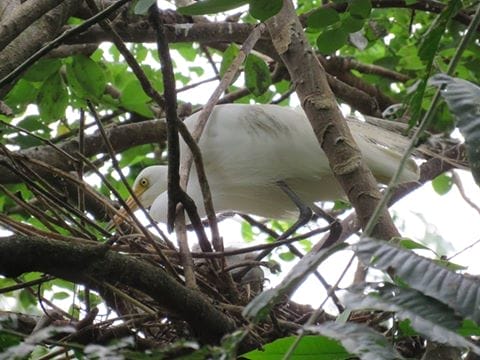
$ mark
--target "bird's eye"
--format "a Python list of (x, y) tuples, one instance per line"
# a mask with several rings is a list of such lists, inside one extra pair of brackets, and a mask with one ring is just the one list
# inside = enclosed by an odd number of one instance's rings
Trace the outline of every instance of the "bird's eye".
[(142, 178), (139, 183), (142, 187), (147, 187), (149, 183), (148, 180), (149, 179), (143, 178)]

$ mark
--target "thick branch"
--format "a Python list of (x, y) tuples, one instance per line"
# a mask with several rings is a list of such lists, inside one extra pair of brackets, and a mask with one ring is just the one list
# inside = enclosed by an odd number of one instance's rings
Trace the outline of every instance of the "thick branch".
[[(337, 105), (333, 94), (328, 84), (326, 73), (304, 35), (303, 28), (296, 14), (293, 5), (290, 0), (285, 0), (281, 12), (267, 22), (268, 28), (275, 46), (288, 70), (302, 105), (311, 123), (318, 140), (328, 158), (332, 170), (358, 214), (362, 227), (366, 225), (381, 196), (374, 177), (362, 159), (361, 154)], [(399, 234), (388, 212), (384, 210), (373, 232), (373, 236), (382, 239), (388, 239)]]
[(0, 49), (2, 49), (10, 43), (16, 37), (36, 20), (49, 11), (64, 1), (65, 0), (38, 0), (34, 2), (31, 1), (23, 3), (17, 7), (15, 12), (7, 17), (3, 18), (0, 24)]
[[(151, 143), (162, 142), (166, 140), (165, 126), (165, 122), (160, 120), (151, 120), (138, 123), (117, 126), (107, 129), (107, 135), (115, 151), (120, 152), (135, 146)], [(48, 163), (52, 166), (65, 171), (71, 171), (75, 170), (75, 164), (69, 159), (49, 145), (44, 145), (20, 151), (17, 154), (23, 157), (37, 159)], [(98, 132), (85, 136), (85, 150), (84, 155), (88, 157), (107, 152), (105, 145), (100, 133)], [(0, 183), (4, 184), (22, 182), (21, 179), (1, 164), (7, 160), (4, 156), (0, 156)], [(78, 139), (74, 139), (65, 142), (59, 146), (64, 151), (74, 157), (79, 149)], [(34, 169), (40, 173), (42, 173), (42, 169)]]
[(233, 322), (222, 313), (217, 310), (199, 293), (186, 288), (174, 280), (161, 269), (146, 262), (122, 255), (109, 249), (107, 245), (97, 245), (73, 244), (60, 241), (20, 236), (13, 236), (0, 239), (0, 274), (9, 277), (13, 277), (27, 272), (38, 271), (47, 273), (71, 281), (87, 285), (94, 289), (99, 289), (103, 283), (116, 284), (122, 284), (143, 292), (151, 297), (172, 314), (178, 316), (187, 322), (201, 342), (212, 344), (218, 343), (223, 336), (233, 330), (235, 326)]
[(76, 10), (79, 2), (74, 0), (64, 0), (62, 4), (51, 10), (31, 25), (18, 36), (16, 37), (15, 41), (6, 46), (0, 53), (0, 78), (3, 78), (29, 57), (44, 44), (54, 38), (58, 33), (66, 21)]

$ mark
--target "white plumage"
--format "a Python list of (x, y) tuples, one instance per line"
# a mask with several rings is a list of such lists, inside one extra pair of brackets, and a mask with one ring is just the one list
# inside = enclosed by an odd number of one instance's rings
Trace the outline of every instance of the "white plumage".
[[(212, 195), (213, 204), (217, 213), (231, 211), (278, 219), (295, 218), (297, 213), (296, 207), (283, 191), (275, 183), (282, 180), (308, 205), (320, 201), (333, 200), (344, 196), (341, 188), (334, 178), (326, 157), (315, 136), (308, 120), (302, 112), (275, 105), (251, 105), (229, 104), (216, 106), (211, 114), (199, 143)], [(349, 120), (349, 125), (366, 162), (378, 180), (383, 183), (387, 182), (397, 168), (401, 155), (400, 150), (406, 147), (407, 140), (401, 136), (358, 121)], [(134, 182), (133, 188), (143, 206), (147, 207), (151, 206), (150, 213), (153, 219), (160, 222), (166, 222), (167, 210), (167, 166), (152, 166), (143, 170)], [(196, 170), (193, 165), (187, 191), (196, 203), (201, 217), (206, 216)], [(401, 182), (418, 180), (418, 168), (411, 158), (401, 176)], [(189, 130), (195, 127), (199, 113), (189, 116), (184, 122)], [(181, 154), (187, 145), (181, 140)], [(129, 201), (129, 205), (133, 207), (133, 201)]]

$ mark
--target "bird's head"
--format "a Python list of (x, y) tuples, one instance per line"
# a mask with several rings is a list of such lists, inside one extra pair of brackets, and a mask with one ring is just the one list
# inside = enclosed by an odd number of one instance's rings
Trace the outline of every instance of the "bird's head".
[[(142, 170), (133, 183), (132, 190), (135, 195), (143, 207), (147, 208), (151, 206), (155, 199), (161, 194), (167, 190), (167, 176), (168, 170), (167, 166), (159, 165), (148, 167)], [(131, 195), (126, 201), (127, 205), (132, 211), (139, 208)]]
[[(167, 190), (167, 176), (168, 170), (167, 166), (151, 166), (142, 170), (133, 183), (132, 190), (142, 206), (146, 208), (150, 207), (156, 198)], [(121, 219), (125, 220), (128, 216), (125, 208), (121, 208), (113, 218), (107, 229), (113, 228), (114, 224), (121, 224)], [(132, 212), (136, 210), (138, 206), (132, 195), (126, 201), (127, 206), (131, 209)]]

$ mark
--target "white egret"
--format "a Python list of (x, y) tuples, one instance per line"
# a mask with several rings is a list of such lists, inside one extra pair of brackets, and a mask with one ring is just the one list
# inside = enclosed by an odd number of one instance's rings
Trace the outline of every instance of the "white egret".
[[(342, 189), (335, 179), (327, 159), (316, 138), (306, 115), (302, 112), (276, 105), (251, 105), (230, 104), (216, 106), (211, 114), (199, 143), (216, 213), (229, 211), (279, 219), (294, 219), (298, 213), (296, 205), (277, 185), (278, 180), (286, 183), (306, 205), (321, 201), (334, 200), (344, 196)], [(349, 126), (366, 162), (379, 182), (386, 183), (397, 169), (401, 156), (400, 149), (405, 148), (408, 140), (401, 136), (357, 120), (349, 120)], [(145, 168), (134, 181), (133, 190), (144, 207), (150, 207), (151, 217), (156, 221), (165, 223), (167, 219), (167, 166), (160, 165)], [(187, 191), (197, 205), (200, 217), (206, 217), (196, 169), (192, 166)], [(418, 168), (411, 158), (401, 176), (401, 182), (418, 180)], [(185, 124), (190, 131), (196, 125), (199, 112), (185, 119)], [(181, 140), (181, 154), (188, 146)], [(134, 200), (128, 199), (127, 204), (135, 209)]]

